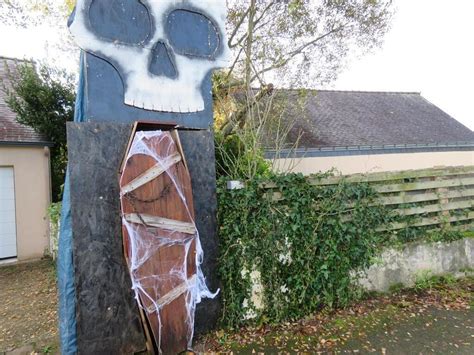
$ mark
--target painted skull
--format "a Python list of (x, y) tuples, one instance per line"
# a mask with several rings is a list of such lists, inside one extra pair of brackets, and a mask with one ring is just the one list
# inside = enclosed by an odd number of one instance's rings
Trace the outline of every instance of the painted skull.
[(222, 0), (79, 0), (69, 22), (69, 28), (78, 45), (84, 50), (105, 60), (114, 66), (122, 78), (125, 104), (149, 110), (168, 112), (195, 112), (204, 110), (204, 102), (201, 92), (201, 84), (207, 73), (214, 68), (225, 67), (229, 61), (230, 55), (225, 36), (226, 1)]

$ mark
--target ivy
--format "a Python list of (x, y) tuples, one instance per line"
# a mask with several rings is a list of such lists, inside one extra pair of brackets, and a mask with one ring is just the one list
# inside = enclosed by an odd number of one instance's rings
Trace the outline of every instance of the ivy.
[(53, 260), (57, 259), (58, 250), (59, 234), (60, 222), (61, 214), (62, 202), (58, 202), (54, 203), (51, 203), (48, 209), (48, 214), (50, 225), (50, 236), (49, 234), (50, 242), (50, 250)]
[[(235, 327), (247, 322), (278, 322), (304, 317), (324, 307), (343, 307), (360, 294), (359, 289), (355, 287), (358, 275), (375, 261), (381, 250), (386, 247), (402, 247), (408, 242), (449, 242), (465, 237), (462, 230), (469, 226), (464, 222), (438, 225), (417, 226), (422, 217), (435, 217), (441, 215), (437, 212), (429, 212), (419, 215), (406, 215), (399, 210), (424, 205), (420, 204), (379, 205), (380, 195), (367, 183), (350, 183), (342, 178), (337, 185), (314, 185), (308, 181), (327, 177), (330, 173), (317, 175), (309, 179), (300, 174), (269, 174), (247, 181), (243, 189), (227, 190), (225, 178), (221, 178), (218, 183), (218, 210), (220, 245), (219, 271), (223, 286), (223, 325)], [(406, 225), (403, 229), (388, 231), (392, 223), (402, 223)], [(472, 208), (450, 212), (462, 216), (473, 209)]]
[[(218, 213), (220, 229), (221, 252), (219, 270), (223, 286), (223, 324), (231, 327), (242, 325), (252, 312), (258, 322), (276, 322), (304, 317), (325, 306), (332, 307), (344, 306), (354, 298), (354, 270), (361, 270), (369, 266), (386, 239), (386, 235), (375, 231), (376, 227), (390, 222), (390, 212), (375, 203), (376, 192), (366, 183), (350, 184), (342, 180), (338, 185), (324, 186), (311, 186), (302, 174), (282, 174), (264, 178), (266, 182), (274, 183), (277, 187), (272, 190), (261, 187), (263, 180), (257, 179), (248, 182), (244, 188), (239, 190), (227, 190), (223, 178), (218, 183), (219, 205)], [(253, 271), (258, 271), (263, 292), (262, 299), (264, 307), (258, 309), (252, 301), (256, 281), (252, 279)], [(282, 198), (274, 198), (273, 192), (280, 193)]]

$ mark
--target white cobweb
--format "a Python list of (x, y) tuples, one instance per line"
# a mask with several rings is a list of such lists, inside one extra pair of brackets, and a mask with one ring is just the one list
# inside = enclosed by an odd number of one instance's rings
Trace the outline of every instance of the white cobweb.
[[(163, 335), (162, 329), (161, 309), (185, 293), (186, 305), (187, 346), (191, 349), (194, 330), (194, 317), (196, 305), (203, 298), (214, 298), (219, 291), (213, 293), (208, 289), (201, 267), (203, 259), (203, 254), (198, 231), (195, 225), (192, 209), (183, 192), (183, 187), (177, 176), (170, 157), (176, 156), (179, 151), (175, 141), (169, 131), (137, 131), (127, 155), (126, 161), (137, 154), (153, 158), (157, 170), (168, 176), (171, 182), (163, 188), (159, 195), (146, 200), (141, 199), (140, 202), (152, 203), (173, 189), (177, 192), (185, 210), (186, 222), (174, 221), (167, 219), (158, 220), (134, 210), (133, 217), (126, 213), (122, 213), (122, 223), (129, 235), (128, 262), (135, 297), (139, 305), (149, 317), (158, 317), (157, 321), (160, 326), (158, 337), (155, 337), (159, 351), (165, 350), (161, 348)], [(170, 270), (167, 274), (143, 274), (143, 270), (149, 270), (152, 259), (160, 258), (160, 263)], [(132, 191), (127, 191), (122, 184), (121, 198), (131, 201), (136, 197), (135, 192), (139, 187)], [(170, 258), (159, 252), (173, 249), (180, 250), (178, 257)], [(195, 245), (195, 259), (190, 258), (195, 264), (195, 273), (190, 276), (190, 263), (188, 259), (189, 253), (194, 251)], [(151, 176), (148, 181), (152, 181), (155, 177)], [(165, 287), (166, 292), (159, 291)]]

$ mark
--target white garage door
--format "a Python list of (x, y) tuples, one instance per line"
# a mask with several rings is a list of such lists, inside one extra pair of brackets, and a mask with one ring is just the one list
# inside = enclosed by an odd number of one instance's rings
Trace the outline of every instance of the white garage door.
[(16, 237), (15, 201), (14, 186), (14, 175), (13, 168), (9, 167), (0, 167), (0, 259), (13, 257), (17, 256)]

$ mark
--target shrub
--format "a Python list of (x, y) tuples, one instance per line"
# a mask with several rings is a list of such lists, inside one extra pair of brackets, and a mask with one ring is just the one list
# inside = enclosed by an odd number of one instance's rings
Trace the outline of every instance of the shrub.
[[(221, 252), (219, 270), (223, 285), (223, 324), (229, 326), (238, 326), (251, 317), (255, 320), (275, 322), (304, 317), (324, 306), (345, 306), (355, 295), (353, 270), (361, 270), (368, 266), (376, 255), (385, 238), (384, 234), (375, 232), (376, 227), (389, 222), (385, 209), (375, 203), (376, 193), (367, 183), (349, 184), (342, 180), (338, 185), (324, 186), (312, 186), (301, 174), (271, 175), (264, 180), (277, 186), (272, 190), (262, 187), (263, 180), (257, 179), (248, 182), (244, 188), (239, 190), (227, 190), (223, 178), (218, 182), (219, 205), (218, 214), (220, 229)], [(263, 308), (256, 307), (255, 298), (259, 297), (256, 283), (261, 284)], [(281, 194), (275, 198), (274, 192)]]

